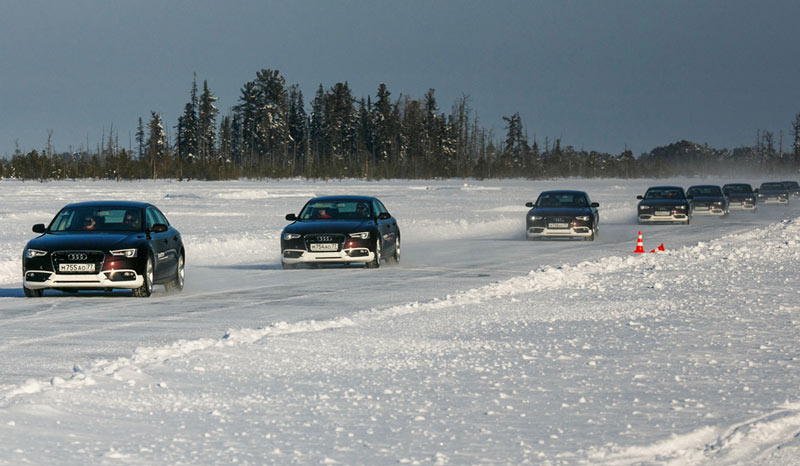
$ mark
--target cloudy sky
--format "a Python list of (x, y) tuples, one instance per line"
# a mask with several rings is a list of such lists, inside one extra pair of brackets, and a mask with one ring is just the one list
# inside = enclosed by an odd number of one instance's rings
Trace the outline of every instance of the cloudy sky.
[(187, 102), (193, 74), (209, 83), (223, 114), (236, 104), (241, 87), (261, 68), (279, 69), (290, 84), (299, 84), (308, 100), (318, 87), (348, 81), (357, 97), (374, 95), (379, 83), (386, 83), (393, 96), (421, 97), (430, 87), (436, 89), (442, 111), (448, 111), (456, 98), (466, 94), (482, 125), (503, 136), (502, 116), (519, 112), (530, 138), (559, 138), (574, 147), (618, 153), (627, 147), (639, 153), (683, 138), (721, 148), (753, 143), (758, 128), (784, 134), (784, 149), (791, 145), (791, 122), (800, 109), (800, 3), (795, 0), (762, 0), (576, 1), (294, 0), (288, 1), (124, 0), (5, 2), (0, 13), (0, 156), (45, 147), (49, 132), (58, 151), (94, 146), (111, 126), (127, 148), (140, 117), (147, 120), (150, 110), (160, 112), (171, 128)]

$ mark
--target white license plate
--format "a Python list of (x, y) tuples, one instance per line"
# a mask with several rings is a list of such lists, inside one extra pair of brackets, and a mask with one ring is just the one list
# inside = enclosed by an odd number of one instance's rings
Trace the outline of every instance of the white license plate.
[(310, 251), (319, 252), (327, 252), (334, 251), (332, 252), (338, 251), (338, 243), (311, 243), (310, 246)]
[(669, 216), (671, 213), (668, 211), (656, 211), (655, 214), (657, 216)]
[(59, 272), (82, 272), (95, 273), (95, 264), (59, 264)]
[(548, 226), (548, 228), (555, 229), (559, 229), (568, 228), (570, 224), (566, 223), (549, 223)]

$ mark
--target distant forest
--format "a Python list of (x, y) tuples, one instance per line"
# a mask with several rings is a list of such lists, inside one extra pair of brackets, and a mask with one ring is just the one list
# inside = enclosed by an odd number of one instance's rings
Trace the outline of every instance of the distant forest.
[(135, 140), (123, 148), (113, 128), (93, 149), (87, 147), (75, 152), (56, 152), (48, 141), (46, 148), (23, 153), (18, 149), (11, 159), (0, 159), (0, 179), (49, 180), (83, 178), (128, 180), (169, 178), (211, 180), (245, 178), (282, 178), (286, 177), (384, 179), (389, 178), (426, 179), (456, 177), (489, 178), (619, 177), (624, 178), (785, 173), (800, 171), (800, 112), (792, 122), (791, 147), (784, 152), (783, 135), (764, 130), (755, 131), (753, 146), (730, 149), (717, 149), (683, 140), (636, 156), (628, 149), (619, 154), (580, 150), (559, 139), (530, 139), (518, 113), (503, 117), (505, 134), (497, 135), (481, 126), (465, 95), (454, 102), (447, 113), (440, 110), (433, 88), (418, 100), (404, 95), (394, 99), (384, 83), (379, 85), (375, 96), (355, 98), (347, 83), (338, 83), (327, 89), (320, 85), (308, 106), (298, 85), (289, 85), (277, 70), (264, 69), (242, 87), (238, 103), (223, 117), (215, 106), (216, 98), (205, 80), (200, 91), (195, 77), (184, 110), (173, 128), (165, 129), (161, 114), (152, 111), (146, 121), (139, 117)]

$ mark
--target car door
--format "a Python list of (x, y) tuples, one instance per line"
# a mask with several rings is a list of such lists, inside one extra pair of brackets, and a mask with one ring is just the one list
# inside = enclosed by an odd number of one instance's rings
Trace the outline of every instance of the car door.
[(158, 233), (152, 231), (153, 225), (161, 223), (166, 224), (166, 219), (153, 207), (146, 208), (146, 216), (147, 230), (151, 240), (155, 255), (155, 280), (158, 281), (165, 279), (174, 275), (177, 264), (177, 260), (174, 254), (170, 240), (171, 233), (169, 229), (167, 231)]
[[(390, 215), (388, 211), (382, 203), (378, 199), (373, 199), (373, 208), (377, 215), (378, 229), (383, 239), (383, 255), (393, 254), (396, 245), (397, 233), (397, 226), (396, 219)], [(381, 214), (387, 214), (383, 216), (388, 218), (380, 219)]]

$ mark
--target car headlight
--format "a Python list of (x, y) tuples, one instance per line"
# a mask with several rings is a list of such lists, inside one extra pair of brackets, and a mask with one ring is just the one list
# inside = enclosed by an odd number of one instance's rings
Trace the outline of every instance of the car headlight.
[(675, 206), (674, 209), (679, 210), (686, 210), (687, 207), (684, 205), (677, 205), (679, 206)]
[(592, 218), (591, 217), (587, 215), (588, 216), (576, 216), (576, 220), (587, 221), (588, 221)]
[(301, 236), (300, 234), (292, 233), (284, 233), (283, 238), (285, 240), (291, 240), (300, 238)]
[(716, 206), (722, 206), (723, 204), (723, 202), (719, 201), (717, 201), (713, 203)]
[(530, 218), (530, 220), (534, 221), (543, 219), (543, 217), (542, 216), (532, 215)]
[(649, 206), (639, 206), (639, 210), (649, 210), (653, 207)]
[(368, 232), (359, 232), (357, 233), (351, 233), (348, 235), (352, 238), (363, 239), (369, 239), (370, 237), (370, 233)]
[(137, 249), (133, 248), (131, 249), (127, 249), (113, 250), (109, 252), (114, 256), (119, 256), (129, 258), (133, 258), (137, 256)]
[(47, 251), (44, 251), (32, 249), (26, 249), (25, 253), (25, 257), (28, 258), (32, 258), (44, 256), (47, 254)]

